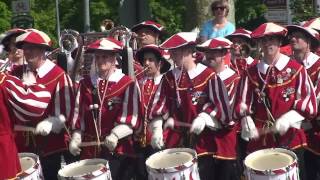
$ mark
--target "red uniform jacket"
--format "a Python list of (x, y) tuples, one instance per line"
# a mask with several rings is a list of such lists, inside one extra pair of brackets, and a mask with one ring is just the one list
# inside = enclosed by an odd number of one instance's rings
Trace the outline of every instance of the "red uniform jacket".
[(258, 61), (249, 56), (250, 57), (248, 57), (244, 59), (237, 59), (234, 61), (232, 61), (232, 63), (230, 67), (240, 75), (243, 75), (245, 70), (246, 72), (248, 68), (252, 66), (255, 66), (258, 62)]
[(20, 80), (15, 77), (6, 75), (2, 72), (0, 75), (0, 99), (1, 103), (0, 110), (0, 160), (0, 170), (0, 179), (6, 179), (15, 178), (18, 173), (21, 172), (20, 163), (18, 157), (17, 150), (14, 138), (13, 129), (13, 120), (15, 115), (27, 115), (31, 117), (38, 117), (42, 115), (47, 107), (51, 97), (49, 92), (42, 86), (33, 85), (29, 87), (23, 84)]
[[(312, 81), (315, 88), (316, 98), (317, 96), (317, 101), (319, 102), (320, 96), (320, 57), (317, 55), (313, 53), (309, 53), (308, 57), (302, 62), (304, 66), (307, 70), (307, 72), (310, 77), (311, 81)], [(308, 149), (314, 153), (320, 155), (320, 129), (319, 120), (316, 119), (319, 117), (319, 110), (318, 113), (317, 118), (311, 120), (312, 125), (312, 129), (307, 131), (306, 133), (307, 139)], [(318, 104), (317, 103), (319, 109), (319, 103)]]
[[(177, 68), (170, 71), (164, 75), (161, 85), (161, 91), (159, 97), (151, 114), (152, 119), (161, 116), (165, 120), (172, 116), (175, 121), (192, 124), (193, 119), (197, 117), (199, 113), (204, 112), (215, 118), (224, 125), (229, 123), (230, 117), (229, 119), (228, 109), (229, 101), (227, 97), (227, 93), (222, 81), (213, 71), (200, 63), (198, 63), (196, 67), (188, 72), (182, 71)], [(176, 126), (174, 130), (170, 130), (165, 140), (165, 145), (169, 148), (183, 146), (191, 146), (196, 149), (198, 153), (206, 154), (215, 152), (216, 148), (215, 144), (211, 142), (212, 138), (209, 138), (213, 135), (213, 131), (206, 129), (198, 136), (189, 133), (189, 128), (184, 128)]]
[[(44, 84), (52, 95), (52, 99), (44, 115), (38, 118), (31, 118), (27, 116), (18, 116), (15, 123), (17, 125), (36, 127), (37, 123), (50, 116), (59, 116), (60, 114), (64, 115), (67, 120), (69, 118), (74, 101), (74, 95), (73, 86), (71, 80), (67, 74), (58, 66), (49, 60), (46, 60), (44, 64), (37, 70), (36, 75), (36, 79), (37, 83)], [(66, 131), (62, 130), (59, 134), (51, 133), (47, 136), (37, 135), (35, 138), (32, 134), (19, 131), (20, 132), (16, 132), (16, 141), (18, 148), (19, 152), (33, 152), (39, 155), (44, 156), (52, 154), (56, 152), (60, 152), (68, 149)], [(21, 67), (16, 69), (12, 74), (22, 78), (22, 72), (23, 67)]]
[[(248, 73), (241, 78), (237, 91), (235, 102), (234, 114), (235, 118), (240, 119), (245, 116), (249, 115), (253, 118), (256, 128), (261, 130), (267, 127), (268, 123), (273, 123), (268, 116), (266, 108), (257, 94), (261, 92), (262, 87), (265, 85), (264, 93), (268, 102), (266, 103), (275, 120), (285, 113), (291, 110), (295, 110), (307, 119), (313, 118), (317, 112), (316, 99), (312, 83), (309, 78), (306, 71), (303, 66), (286, 56), (282, 54), (281, 55), (275, 66), (270, 69), (268, 65), (262, 61), (255, 66), (248, 69)], [(290, 128), (283, 136), (276, 137), (271, 133), (260, 136), (258, 140), (250, 140), (247, 149), (250, 152), (260, 149), (273, 147), (286, 146), (293, 149), (306, 145), (306, 139), (304, 131), (301, 129)], [(269, 71), (269, 75), (266, 80), (267, 71)]]
[[(76, 97), (75, 112), (72, 118), (72, 125), (74, 130), (81, 130), (82, 134), (82, 142), (88, 142), (97, 141), (97, 137), (94, 122), (95, 118), (97, 121), (98, 130), (100, 140), (103, 142), (106, 136), (108, 136), (113, 128), (118, 124), (126, 124), (135, 129), (139, 126), (138, 116), (139, 106), (139, 94), (137, 84), (129, 77), (124, 74), (118, 69), (106, 80), (96, 77), (85, 76), (80, 82), (80, 85)], [(134, 155), (132, 136), (120, 139), (115, 150), (114, 151), (119, 154)], [(83, 147), (81, 153), (81, 159), (101, 157), (105, 153), (109, 154), (108, 149), (104, 149), (98, 153), (98, 146), (91, 146), (89, 147)], [(94, 115), (94, 111), (90, 110), (90, 105), (93, 105), (96, 100), (99, 106), (98, 115)], [(95, 86), (98, 91), (98, 95), (93, 97), (93, 90)]]

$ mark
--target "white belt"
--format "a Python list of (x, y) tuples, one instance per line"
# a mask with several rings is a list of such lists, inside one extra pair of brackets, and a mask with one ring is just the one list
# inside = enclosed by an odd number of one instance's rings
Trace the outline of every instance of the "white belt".
[(14, 125), (14, 131), (22, 131), (35, 133), (36, 128), (27, 126), (18, 125)]
[(91, 141), (89, 142), (82, 142), (80, 145), (80, 147), (97, 146), (100, 145), (104, 145), (104, 142), (101, 142), (99, 143), (95, 141)]

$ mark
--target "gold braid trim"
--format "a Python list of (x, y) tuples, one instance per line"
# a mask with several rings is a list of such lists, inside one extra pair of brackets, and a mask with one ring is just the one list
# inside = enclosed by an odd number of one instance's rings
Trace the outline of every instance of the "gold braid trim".
[[(267, 84), (266, 86), (269, 88), (274, 88), (287, 85), (288, 84), (292, 82), (295, 77), (299, 74), (303, 67), (302, 65), (291, 78), (291, 79), (285, 82), (280, 84), (272, 85)], [(247, 73), (250, 81), (255, 85), (258, 87), (259, 87), (259, 83), (253, 79), (250, 75), (250, 73)]]

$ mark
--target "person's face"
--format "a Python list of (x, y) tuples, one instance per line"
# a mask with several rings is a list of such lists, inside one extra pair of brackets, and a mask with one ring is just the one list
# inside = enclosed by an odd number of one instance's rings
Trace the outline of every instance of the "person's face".
[(211, 8), (213, 9), (211, 9), (214, 16), (217, 17), (222, 17), (220, 18), (228, 16), (227, 15), (227, 7), (222, 4), (218, 4), (217, 6), (213, 7)]
[(309, 45), (308, 40), (308, 38), (301, 32), (294, 32), (289, 35), (290, 44), (292, 48), (293, 51), (302, 50), (307, 49)]
[(23, 58), (24, 54), (23, 55), (23, 50), (21, 49), (17, 49), (15, 44), (15, 40), (16, 38), (14, 37), (10, 39), (9, 48), (9, 57), (11, 58), (9, 58), (12, 62), (16, 62)]
[(176, 65), (178, 67), (183, 67), (183, 63), (185, 60), (188, 54), (188, 50), (186, 48), (182, 47), (178, 48), (177, 48), (169, 50), (170, 56), (173, 61)]
[(232, 48), (233, 46), (232, 51), (234, 55), (239, 56), (241, 55), (241, 46), (245, 44), (247, 44), (247, 42), (242, 38), (238, 37), (234, 37), (230, 40), (233, 42)]
[(116, 60), (116, 53), (107, 51), (96, 51), (94, 54), (94, 56), (98, 72), (100, 73), (104, 73), (109, 71), (115, 66)]
[(272, 36), (265, 36), (261, 38), (260, 38), (259, 42), (263, 52), (265, 56), (274, 56), (279, 52), (280, 46), (280, 41), (278, 37), (274, 36), (270, 35)]
[(156, 44), (157, 42), (158, 37), (158, 33), (155, 32), (148, 28), (142, 28), (137, 31), (137, 34), (139, 38), (138, 37), (138, 42), (140, 46), (141, 47), (151, 44)]
[(214, 69), (217, 69), (219, 67), (224, 66), (224, 60), (227, 52), (228, 51), (224, 49), (222, 50), (209, 50), (205, 52), (206, 59), (207, 63), (208, 66)]
[(33, 65), (37, 64), (38, 63), (42, 60), (45, 55), (45, 50), (44, 48), (37, 45), (36, 45), (25, 43), (22, 47), (23, 53), (28, 64)]
[(146, 52), (145, 54), (144, 52), (143, 59), (143, 64), (145, 68), (147, 68), (146, 72), (145, 70), (145, 75), (148, 76), (153, 76), (160, 72), (160, 62), (157, 58), (155, 54), (151, 52)]

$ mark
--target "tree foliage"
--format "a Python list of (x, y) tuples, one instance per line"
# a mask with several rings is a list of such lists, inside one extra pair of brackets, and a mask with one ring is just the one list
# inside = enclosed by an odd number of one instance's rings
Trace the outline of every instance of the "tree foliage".
[(292, 9), (293, 19), (292, 18), (293, 23), (297, 24), (303, 21), (309, 20), (310, 19), (314, 17), (317, 17), (319, 14), (316, 13), (313, 5), (313, 1), (311, 0), (291, 0), (290, 3), (290, 8)]
[(267, 7), (263, 4), (261, 0), (236, 0), (235, 3), (235, 11), (236, 27), (242, 27), (251, 30), (255, 29), (257, 27), (263, 23), (266, 22), (266, 18), (265, 20), (264, 15), (266, 13), (267, 9)]

